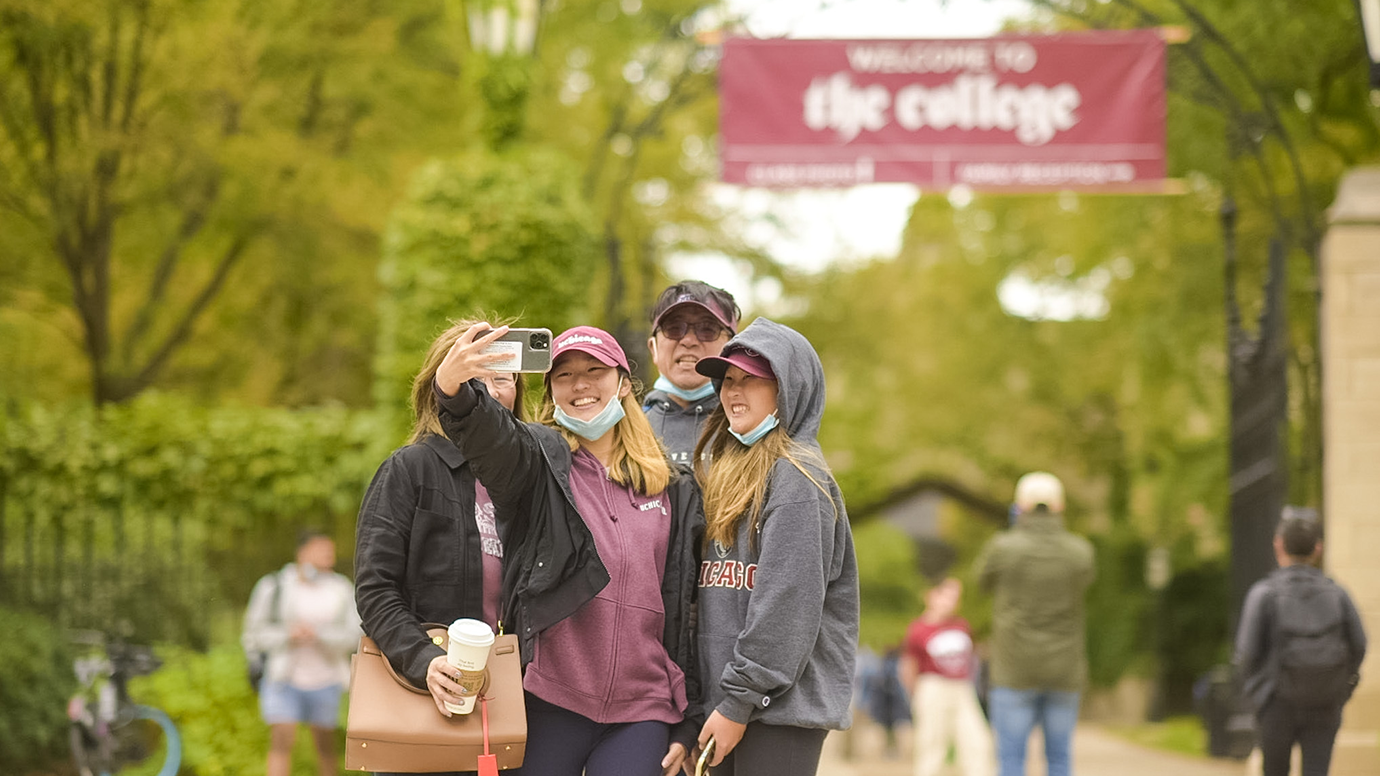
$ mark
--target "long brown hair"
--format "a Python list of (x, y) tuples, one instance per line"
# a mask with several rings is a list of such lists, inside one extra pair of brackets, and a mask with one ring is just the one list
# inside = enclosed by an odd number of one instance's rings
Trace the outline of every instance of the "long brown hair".
[[(626, 416), (613, 427), (613, 449), (608, 473), (611, 479), (621, 485), (629, 486), (646, 497), (664, 491), (674, 477), (669, 460), (641, 408), (637, 397), (641, 391), (641, 384), (619, 366), (617, 373), (633, 387), (621, 400)], [(538, 421), (559, 431), (574, 452), (580, 445), (582, 438), (555, 422), (554, 408), (549, 377), (545, 382), (545, 391)]]
[[(414, 379), (411, 394), (411, 404), (415, 423), (407, 444), (415, 444), (430, 434), (446, 436), (440, 422), (438, 406), (433, 387), (436, 374), (447, 353), (470, 327), (483, 321), (471, 319), (453, 321), (431, 344), (424, 358), (422, 367)], [(525, 420), (525, 381), (522, 373), (514, 373), (516, 396), (512, 413), (520, 420)], [(493, 322), (492, 326), (508, 325), (510, 321)]]
[(729, 433), (729, 421), (720, 405), (710, 416), (695, 448), (696, 474), (702, 490), (706, 522), (705, 543), (716, 541), (726, 547), (733, 547), (743, 519), (749, 520), (749, 534), (755, 543), (767, 494), (770, 471), (777, 461), (784, 458), (809, 479), (831, 501), (836, 519), (839, 515), (838, 505), (826, 486), (805, 467), (806, 462), (828, 473), (827, 464), (815, 450), (793, 440), (781, 426), (774, 429), (751, 446), (744, 445)]

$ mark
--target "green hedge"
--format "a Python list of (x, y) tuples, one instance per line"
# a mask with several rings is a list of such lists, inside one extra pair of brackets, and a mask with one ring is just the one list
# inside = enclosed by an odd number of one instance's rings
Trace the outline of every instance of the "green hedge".
[(353, 528), (360, 498), (379, 463), (400, 440), (374, 413), (334, 408), (296, 410), (231, 407), (207, 408), (181, 397), (152, 394), (120, 407), (24, 407), (0, 418), (0, 594), (0, 603), (46, 611), (62, 624), (113, 631), (142, 642), (161, 640), (206, 647), (206, 613), (241, 608), (255, 578), (291, 559), (296, 533), (305, 526), (320, 527), (336, 536), (346, 571), (353, 544)]
[(65, 758), (68, 750), (66, 703), (77, 687), (70, 655), (66, 655), (66, 643), (60, 630), (42, 616), (0, 608), (0, 673), (0, 759), (5, 773), (20, 773), (49, 766)]

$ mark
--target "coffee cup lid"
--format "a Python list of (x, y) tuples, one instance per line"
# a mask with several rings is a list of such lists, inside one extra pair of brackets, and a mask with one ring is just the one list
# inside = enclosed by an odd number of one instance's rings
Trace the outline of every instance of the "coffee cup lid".
[(451, 640), (474, 646), (486, 646), (494, 643), (495, 637), (489, 625), (479, 620), (467, 618), (455, 620), (448, 628), (448, 635)]

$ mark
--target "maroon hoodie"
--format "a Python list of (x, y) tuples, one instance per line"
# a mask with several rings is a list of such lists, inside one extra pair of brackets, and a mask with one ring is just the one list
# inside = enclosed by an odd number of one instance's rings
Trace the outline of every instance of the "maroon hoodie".
[(525, 689), (548, 702), (603, 724), (654, 720), (679, 723), (686, 708), (685, 678), (662, 644), (665, 617), (661, 591), (671, 521), (670, 506), (664, 493), (646, 497), (609, 479), (602, 464), (589, 452), (581, 448), (573, 454), (570, 484), (577, 509), (593, 535), (597, 552), (610, 576), (610, 583), (572, 616), (546, 629), (537, 638), (535, 653), (524, 678)]

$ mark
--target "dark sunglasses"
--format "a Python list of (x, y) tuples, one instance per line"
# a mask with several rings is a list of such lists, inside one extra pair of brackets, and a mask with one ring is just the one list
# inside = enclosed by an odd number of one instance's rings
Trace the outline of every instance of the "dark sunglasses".
[(699, 342), (711, 342), (720, 337), (725, 330), (723, 326), (717, 323), (703, 322), (692, 324), (685, 322), (676, 322), (663, 325), (658, 329), (663, 335), (672, 340), (681, 340), (692, 328)]

